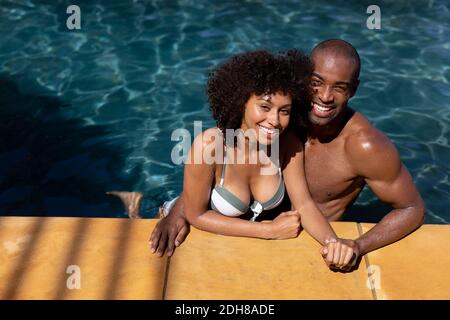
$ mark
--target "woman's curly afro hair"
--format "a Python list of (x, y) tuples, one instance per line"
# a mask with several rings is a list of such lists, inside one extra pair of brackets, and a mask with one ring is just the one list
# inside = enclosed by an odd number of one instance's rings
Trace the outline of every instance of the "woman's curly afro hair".
[(258, 95), (280, 93), (291, 96), (293, 103), (290, 123), (302, 126), (307, 122), (303, 120), (305, 112), (300, 109), (309, 104), (309, 80), (312, 69), (309, 58), (302, 52), (298, 50), (290, 50), (276, 55), (264, 50), (248, 52), (236, 55), (223, 63), (211, 74), (207, 84), (207, 95), (213, 115), (218, 127), (223, 130), (240, 128), (244, 113), (245, 104), (253, 94)]

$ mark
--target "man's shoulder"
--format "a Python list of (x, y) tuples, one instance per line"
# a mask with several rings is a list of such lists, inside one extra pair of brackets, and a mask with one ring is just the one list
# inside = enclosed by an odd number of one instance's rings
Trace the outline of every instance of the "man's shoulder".
[(395, 147), (386, 135), (371, 124), (365, 116), (358, 112), (356, 112), (352, 118), (345, 136), (345, 146), (347, 151), (352, 155), (358, 155), (365, 156), (369, 155), (374, 156), (380, 152), (378, 151), (386, 151), (385, 148)]
[(362, 173), (373, 172), (383, 168), (383, 171), (396, 171), (401, 164), (398, 152), (394, 145), (384, 133), (377, 129), (360, 113), (357, 111), (351, 120), (350, 127), (345, 138), (345, 151), (348, 161), (354, 167), (357, 172)]

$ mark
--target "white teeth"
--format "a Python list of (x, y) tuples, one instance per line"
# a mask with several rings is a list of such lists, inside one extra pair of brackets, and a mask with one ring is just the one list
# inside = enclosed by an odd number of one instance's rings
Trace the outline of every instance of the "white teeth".
[(270, 129), (259, 125), (259, 126), (262, 130), (264, 132), (267, 134), (273, 134), (275, 133), (275, 129)]
[(317, 110), (325, 112), (331, 110), (331, 108), (329, 108), (323, 107), (319, 105), (314, 103), (314, 105), (313, 103), (314, 108), (319, 109)]

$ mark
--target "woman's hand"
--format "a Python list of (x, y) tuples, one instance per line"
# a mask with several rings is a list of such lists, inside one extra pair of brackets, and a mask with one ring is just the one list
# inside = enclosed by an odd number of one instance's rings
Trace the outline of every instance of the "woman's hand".
[(338, 238), (337, 240), (334, 239), (327, 241), (321, 250), (321, 254), (329, 268), (335, 269), (339, 269), (345, 271), (350, 270), (354, 265), (359, 255), (359, 249), (357, 244), (354, 240), (342, 239)]
[(281, 240), (286, 239), (293, 238), (297, 237), (300, 232), (301, 228), (301, 217), (297, 210), (284, 212), (277, 216), (273, 221), (269, 222), (270, 228), (268, 239), (272, 239)]

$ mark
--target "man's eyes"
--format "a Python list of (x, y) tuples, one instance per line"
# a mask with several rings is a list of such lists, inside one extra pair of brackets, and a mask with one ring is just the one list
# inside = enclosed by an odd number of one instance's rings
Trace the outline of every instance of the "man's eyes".
[(341, 86), (337, 86), (339, 87), (335, 87), (337, 91), (342, 92), (346, 92), (347, 91), (347, 87)]
[[(347, 86), (335, 86), (334, 89), (338, 91), (338, 92), (345, 93), (347, 92), (348, 88)], [(314, 87), (318, 87), (322, 85), (322, 82), (317, 80), (313, 80), (312, 79), (311, 84)]]

